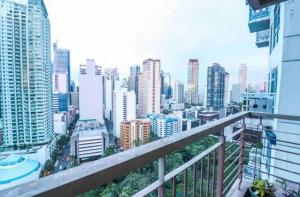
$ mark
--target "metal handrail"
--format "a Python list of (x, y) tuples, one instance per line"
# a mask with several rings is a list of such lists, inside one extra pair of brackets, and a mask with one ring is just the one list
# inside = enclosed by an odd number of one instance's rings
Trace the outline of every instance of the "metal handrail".
[[(69, 169), (65, 171), (48, 176), (35, 181), (30, 182), (8, 189), (0, 191), (0, 196), (33, 196), (37, 195), (42, 196), (74, 196), (88, 191), (92, 189), (108, 183), (130, 172), (140, 168), (167, 155), (199, 140), (216, 132), (222, 131), (226, 127), (245, 118), (267, 118), (284, 119), (296, 121), (300, 121), (300, 117), (296, 116), (273, 114), (269, 114), (253, 112), (243, 112), (221, 119), (193, 129), (189, 131), (176, 134), (136, 148), (120, 153), (98, 160), (80, 165), (80, 166)], [(218, 184), (217, 187), (221, 187)]]

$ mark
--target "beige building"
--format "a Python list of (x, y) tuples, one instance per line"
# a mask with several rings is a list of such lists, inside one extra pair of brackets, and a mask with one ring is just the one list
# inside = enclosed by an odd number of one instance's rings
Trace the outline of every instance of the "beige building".
[(139, 111), (139, 115), (144, 116), (148, 114), (151, 114), (160, 113), (160, 102), (161, 78), (160, 80), (161, 65), (160, 60), (156, 59), (148, 59), (143, 62), (143, 74), (139, 74), (139, 102), (138, 104), (139, 108), (138, 113)]
[(120, 137), (121, 143), (121, 147), (125, 150), (127, 150), (134, 147), (139, 144), (146, 144), (150, 135), (151, 128), (151, 124), (150, 120), (146, 120), (145, 119), (141, 120), (137, 120), (125, 122), (122, 122), (120, 126), (121, 134), (121, 139)]
[(241, 93), (245, 93), (246, 92), (247, 84), (247, 65), (245, 64), (241, 64), (240, 68), (239, 69), (239, 79), (240, 91)]
[(199, 83), (198, 85), (199, 77), (199, 63), (198, 59), (191, 59), (189, 60), (188, 69), (188, 81), (187, 94), (187, 98), (186, 103), (196, 105), (200, 104), (199, 103), (199, 95), (198, 97), (199, 91)]

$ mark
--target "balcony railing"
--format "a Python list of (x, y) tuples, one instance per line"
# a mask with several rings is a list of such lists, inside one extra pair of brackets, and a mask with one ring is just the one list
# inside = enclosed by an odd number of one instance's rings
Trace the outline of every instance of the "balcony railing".
[(258, 10), (253, 10), (249, 5), (249, 21), (248, 23), (249, 29), (251, 33), (256, 32), (257, 32), (269, 29), (270, 25), (270, 8), (265, 8)]
[(269, 46), (269, 41), (270, 37), (269, 34), (270, 30), (268, 29), (269, 30), (260, 31), (256, 33), (256, 44), (258, 48), (267, 47)]
[[(243, 186), (245, 164), (254, 158), (260, 158), (255, 155), (249, 153), (249, 147), (256, 143), (248, 132), (247, 126), (249, 121), (257, 122), (257, 131), (262, 133), (264, 127), (263, 124), (265, 119), (273, 119), (277, 122), (280, 119), (286, 120), (288, 124), (293, 124), (300, 121), (300, 117), (295, 116), (248, 112), (243, 112), (215, 121), (188, 131), (176, 134), (133, 149), (75, 167), (62, 172), (45, 177), (35, 181), (23, 184), (7, 190), (0, 191), (0, 196), (73, 196), (87, 192), (92, 189), (109, 183), (129, 173), (145, 166), (154, 161), (158, 161), (158, 179), (135, 194), (133, 196), (145, 196), (149, 194), (154, 194), (154, 196), (164, 196), (166, 191), (166, 185), (171, 186), (173, 196), (177, 195), (177, 178), (183, 175), (183, 196), (194, 196), (199, 193), (203, 196), (215, 196), (219, 197), (224, 196), (231, 190), (233, 185), (237, 187)], [(216, 143), (190, 160), (173, 170), (167, 173), (165, 171), (165, 160), (166, 156), (200, 140), (212, 135), (219, 140)], [(260, 176), (264, 173), (268, 176), (276, 177), (285, 180), (282, 176), (276, 174), (276, 170), (287, 171), (292, 174), (297, 175), (300, 174), (292, 169), (282, 169), (269, 161), (273, 157), (287, 162), (291, 165), (300, 165), (299, 159), (281, 158), (277, 157), (273, 154), (269, 154), (269, 150), (273, 149), (278, 151), (283, 150), (290, 155), (294, 152), (286, 148), (285, 149), (272, 146), (269, 142), (273, 140), (269, 135), (262, 135), (258, 138), (264, 140), (269, 140), (267, 144), (263, 144), (261, 148), (268, 147), (267, 151), (261, 151), (261, 157), (268, 156), (267, 159), (263, 160), (258, 164), (255, 160), (253, 163)], [(224, 133), (225, 128), (239, 122), (240, 128), (231, 135), (226, 137)], [(290, 145), (296, 146), (300, 144), (290, 140)], [(286, 180), (298, 183), (297, 178)], [(288, 142), (284, 138), (281, 143)], [(262, 169), (267, 167), (270, 171)], [(300, 155), (296, 150), (296, 155)]]

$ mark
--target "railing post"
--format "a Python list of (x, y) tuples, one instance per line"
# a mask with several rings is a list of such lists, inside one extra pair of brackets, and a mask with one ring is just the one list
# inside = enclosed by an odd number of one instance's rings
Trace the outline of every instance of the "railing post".
[(240, 150), (239, 167), (239, 180), (240, 178), (239, 186), (239, 190), (240, 190), (243, 179), (243, 168), (244, 156), (245, 140), (245, 132), (246, 128), (245, 119), (243, 119), (242, 129), (243, 129), (241, 133), (240, 142)]
[(225, 144), (226, 140), (224, 134), (224, 127), (221, 132), (221, 135), (219, 139), (220, 143), (222, 143), (218, 149), (218, 163), (217, 180), (216, 193), (216, 197), (222, 197), (223, 189), (224, 174), (224, 170), (225, 152)]
[(158, 164), (158, 179), (161, 184), (161, 185), (158, 189), (158, 197), (163, 197), (164, 195), (164, 157), (160, 158), (159, 157)]

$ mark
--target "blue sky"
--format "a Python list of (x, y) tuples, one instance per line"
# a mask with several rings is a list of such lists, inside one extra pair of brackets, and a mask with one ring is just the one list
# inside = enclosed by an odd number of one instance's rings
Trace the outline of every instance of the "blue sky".
[(200, 87), (204, 87), (206, 80), (206, 73), (207, 67), (216, 61), (224, 66), (230, 74), (230, 84), (236, 83), (238, 79), (238, 68), (241, 63), (247, 63), (249, 72), (249, 81), (253, 83), (262, 81), (267, 79), (268, 48), (258, 49), (255, 45), (255, 34), (250, 34), (248, 28), (248, 9), (245, 5), (245, 0), (213, 1), (209, 0), (85, 0), (44, 0), (48, 10), (51, 24), (52, 36), (52, 41), (59, 40), (59, 47), (71, 49), (71, 68), (73, 77), (77, 82), (79, 65), (85, 63), (86, 58), (94, 58), (97, 63), (105, 68), (112, 67), (118, 67), (123, 78), (127, 76), (131, 65), (141, 65), (143, 60), (149, 57), (161, 59), (163, 70), (171, 73), (173, 79), (187, 83), (187, 66), (189, 58), (198, 58), (200, 62)]

